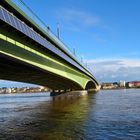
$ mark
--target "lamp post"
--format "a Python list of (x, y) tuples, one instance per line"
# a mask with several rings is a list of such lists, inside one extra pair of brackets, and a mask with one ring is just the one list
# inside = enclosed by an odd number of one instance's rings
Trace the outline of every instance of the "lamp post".
[(73, 54), (76, 56), (75, 48), (73, 48)]
[(58, 22), (57, 24), (57, 36), (59, 40), (60, 38), (60, 26)]

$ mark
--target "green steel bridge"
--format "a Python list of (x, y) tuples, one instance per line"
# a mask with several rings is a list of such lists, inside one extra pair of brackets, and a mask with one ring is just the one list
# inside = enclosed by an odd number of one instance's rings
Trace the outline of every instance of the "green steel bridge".
[(37, 21), (36, 21), (34, 17), (27, 14), (24, 9), (25, 7), (17, 0), (1, 0), (0, 3), (0, 79), (8, 80), (17, 81), (36, 84), (49, 87), (54, 90), (82, 90), (99, 89), (99, 84), (98, 82), (90, 71), (67, 49), (66, 45), (59, 40), (45, 25), (41, 24)]

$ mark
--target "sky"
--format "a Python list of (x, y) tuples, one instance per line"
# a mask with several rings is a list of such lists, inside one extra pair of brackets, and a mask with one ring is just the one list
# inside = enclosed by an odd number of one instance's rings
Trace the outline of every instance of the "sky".
[(88, 63), (88, 66), (92, 69), (93, 73), (97, 79), (101, 82), (110, 82), (123, 80), (128, 81), (136, 80), (140, 80), (140, 17), (140, 10), (139, 6), (140, 4), (140, 0), (76, 0), (39, 0), (23, 0), (36, 14), (38, 16), (49, 26), (52, 31), (56, 34), (57, 29), (57, 25), (59, 22), (60, 30), (60, 39), (72, 50), (76, 50), (76, 56), (80, 59), (82, 58), (85, 63)]

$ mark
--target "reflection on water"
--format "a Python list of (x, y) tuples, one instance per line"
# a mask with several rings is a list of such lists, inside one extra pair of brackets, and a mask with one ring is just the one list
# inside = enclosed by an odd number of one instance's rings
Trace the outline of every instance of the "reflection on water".
[(140, 139), (140, 114), (139, 116), (140, 108), (140, 90), (138, 89), (136, 90), (119, 90), (101, 91), (97, 94), (92, 94), (85, 96), (80, 97), (78, 96), (68, 96), (66, 95), (54, 97), (50, 97), (48, 93), (30, 94), (6, 95), (0, 95), (0, 139), (9, 139), (7, 140), (16, 139), (24, 139), (28, 140), (32, 139), (41, 140), (86, 140), (84, 139), (91, 140), (95, 139), (99, 140), (106, 139), (104, 140), (113, 139)]

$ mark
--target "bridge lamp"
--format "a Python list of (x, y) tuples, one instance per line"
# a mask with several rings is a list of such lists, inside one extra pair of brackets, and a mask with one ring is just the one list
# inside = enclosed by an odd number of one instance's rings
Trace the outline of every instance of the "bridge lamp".
[(61, 24), (57, 23), (57, 36), (59, 40), (60, 38), (60, 25)]

